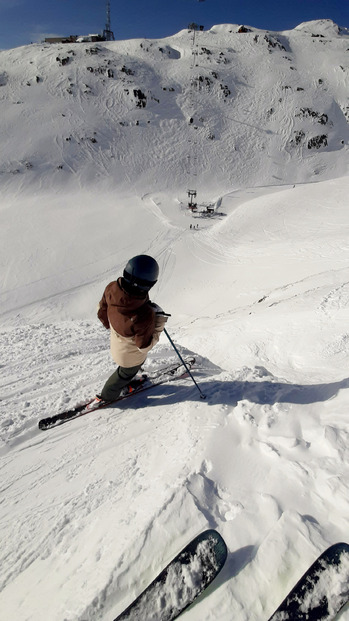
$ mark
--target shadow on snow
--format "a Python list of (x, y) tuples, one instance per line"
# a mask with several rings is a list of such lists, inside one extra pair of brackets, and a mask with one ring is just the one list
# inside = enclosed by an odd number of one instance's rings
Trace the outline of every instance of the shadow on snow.
[[(224, 404), (234, 406), (240, 401), (245, 400), (261, 405), (281, 403), (308, 404), (326, 401), (336, 396), (341, 389), (349, 388), (349, 377), (337, 382), (305, 385), (266, 381), (204, 381), (199, 383), (201, 390), (206, 396), (206, 402), (210, 405)], [(152, 393), (147, 395), (146, 406), (175, 404), (180, 401), (197, 400), (201, 398), (194, 385), (190, 386), (188, 379), (188, 386), (163, 385), (157, 390), (157, 394)], [(143, 403), (134, 403), (135, 407), (144, 407), (145, 403), (142, 398)]]

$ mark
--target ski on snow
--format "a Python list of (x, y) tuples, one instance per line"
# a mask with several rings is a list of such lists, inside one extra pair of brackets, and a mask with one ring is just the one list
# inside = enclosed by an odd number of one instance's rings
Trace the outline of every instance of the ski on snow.
[(345, 543), (336, 543), (323, 552), (304, 574), (268, 621), (333, 621), (339, 612), (349, 602), (349, 545)]
[[(227, 547), (222, 537), (214, 530), (206, 530), (190, 542), (165, 568), (145, 590), (113, 621), (172, 621), (191, 605), (196, 598), (208, 587), (224, 566), (227, 556)], [(336, 543), (325, 550), (304, 574), (268, 621), (333, 621), (349, 600), (349, 545), (345, 543)]]
[[(39, 429), (46, 430), (64, 423), (89, 413), (109, 406), (119, 401), (123, 400), (132, 396), (151, 389), (159, 385), (167, 382), (184, 378), (188, 375), (186, 368), (183, 364), (179, 362), (145, 375), (140, 379), (131, 380), (129, 386), (131, 391), (120, 396), (115, 400), (101, 403), (100, 405), (89, 407), (94, 400), (94, 398), (84, 403), (50, 417), (45, 418), (40, 420), (38, 424)], [(191, 369), (195, 362), (195, 358), (189, 358), (185, 360), (187, 368)]]
[(227, 547), (222, 537), (214, 530), (207, 530), (196, 537), (171, 561), (155, 579), (122, 614), (113, 621), (170, 621), (176, 618), (208, 587), (224, 566), (227, 556)]

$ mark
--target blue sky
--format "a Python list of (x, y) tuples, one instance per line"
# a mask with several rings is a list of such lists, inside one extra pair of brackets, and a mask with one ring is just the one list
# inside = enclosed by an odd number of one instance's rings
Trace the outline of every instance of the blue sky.
[[(139, 38), (159, 38), (173, 34), (186, 27), (191, 22), (196, 22), (208, 29), (214, 24), (227, 23), (249, 24), (258, 28), (273, 30), (283, 30), (292, 28), (303, 21), (325, 18), (333, 19), (338, 25), (349, 27), (349, 0), (272, 0), (245, 0), (245, 2), (230, 0), (147, 0), (111, 0), (111, 23), (116, 39)], [(106, 0), (60, 0), (56, 2), (39, 0), (0, 0), (0, 50), (40, 41), (46, 36), (55, 35), (85, 34), (103, 31), (105, 23)]]

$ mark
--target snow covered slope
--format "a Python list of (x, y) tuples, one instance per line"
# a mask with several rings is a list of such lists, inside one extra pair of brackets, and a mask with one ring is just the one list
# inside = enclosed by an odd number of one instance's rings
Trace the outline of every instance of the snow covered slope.
[(174, 36), (159, 40), (135, 40), (93, 44), (58, 45), (38, 44), (0, 52), (1, 116), (0, 174), (3, 188), (59, 188), (63, 183), (78, 188), (102, 182), (109, 187), (136, 188), (139, 193), (157, 188), (186, 190), (194, 181), (203, 190), (216, 194), (234, 187), (316, 180), (344, 174), (349, 135), (347, 120), (349, 116), (349, 35), (329, 20), (302, 25), (291, 31), (281, 33), (262, 31), (250, 27), (246, 33), (239, 33), (237, 25), (222, 25), (203, 32), (183, 31)]
[[(192, 36), (186, 30), (165, 40), (105, 43), (97, 54), (85, 53), (95, 46), (82, 44), (69, 48), (31, 46), (0, 53), (1, 129), (0, 181), (3, 193), (0, 215), (1, 312), (0, 351), (1, 400), (0, 607), (2, 617), (24, 621), (112, 621), (190, 539), (205, 528), (217, 528), (228, 544), (229, 556), (224, 570), (205, 596), (182, 616), (189, 621), (266, 621), (306, 568), (332, 542), (349, 539), (348, 326), (349, 289), (348, 146), (348, 34), (328, 21), (307, 23), (287, 33), (237, 32), (237, 25), (220, 25), (196, 36), (199, 67), (193, 67)], [(161, 275), (151, 297), (172, 314), (167, 327), (183, 353), (197, 357), (195, 376), (208, 398), (203, 402), (189, 379), (163, 386), (45, 433), (37, 430), (38, 419), (70, 406), (98, 391), (112, 369), (107, 332), (95, 320), (96, 305), (106, 284), (119, 274), (128, 258), (143, 251), (159, 260)], [(147, 360), (147, 368), (157, 368), (176, 357), (164, 335)], [(214, 203), (213, 217), (202, 206), (194, 215), (186, 207), (186, 190), (195, 182), (201, 200)], [(326, 133), (328, 146), (308, 149), (308, 140)], [(189, 85), (198, 68), (204, 78), (198, 95)], [(138, 108), (133, 88), (147, 96), (146, 107)], [(339, 621), (349, 621), (349, 609), (342, 611)], [(71, 57), (64, 66), (55, 58)]]

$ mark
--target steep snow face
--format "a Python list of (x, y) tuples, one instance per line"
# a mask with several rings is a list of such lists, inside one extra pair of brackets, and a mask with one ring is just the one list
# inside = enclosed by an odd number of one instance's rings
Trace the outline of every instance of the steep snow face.
[(95, 44), (58, 45), (33, 45), (1, 52), (0, 88), (1, 106), (0, 180), (3, 191), (16, 192), (29, 189), (58, 188), (63, 184), (75, 189), (98, 183), (102, 187), (124, 189), (134, 187), (137, 192), (198, 186), (208, 195), (238, 187), (318, 180), (346, 173), (348, 162), (349, 75), (348, 48), (349, 36), (341, 34), (330, 19), (301, 25), (293, 31), (282, 33), (263, 31), (254, 28), (228, 24), (216, 26), (207, 32), (184, 31), (162, 40), (143, 39)]
[[(1, 373), (0, 458), (3, 498), (0, 507), (1, 610), (4, 618), (31, 621), (111, 621), (144, 589), (167, 563), (192, 537), (208, 527), (218, 529), (228, 544), (229, 556), (221, 581), (186, 614), (188, 621), (209, 621), (218, 616), (223, 621), (260, 621), (268, 618), (309, 565), (332, 542), (346, 540), (349, 526), (348, 359), (349, 349), (348, 178), (284, 188), (258, 188), (221, 195), (215, 217), (192, 213), (167, 193), (119, 199), (100, 192), (70, 196), (61, 189), (61, 196), (3, 202), (1, 234), (3, 311), (0, 335)], [(207, 398), (202, 401), (189, 379), (167, 385), (49, 431), (38, 431), (37, 420), (73, 405), (95, 394), (114, 368), (109, 355), (108, 334), (95, 319), (96, 304), (107, 282), (119, 274), (127, 257), (146, 250), (159, 260), (161, 276), (151, 296), (172, 314), (167, 328), (183, 354), (194, 354), (197, 362), (193, 372)], [(147, 361), (149, 371), (175, 360), (175, 354), (164, 336)], [(339, 592), (336, 576), (331, 593)], [(348, 611), (344, 611), (340, 621), (348, 621)]]
[[(348, 84), (347, 35), (312, 36), (303, 29), (282, 33), (229, 31), (230, 25), (194, 35), (185, 31), (161, 41), (144, 40), (70, 46), (30, 46), (0, 53), (1, 142), (0, 147), (0, 284), (1, 288), (0, 373), (0, 459), (2, 495), (0, 505), (0, 610), (4, 619), (31, 621), (112, 621), (194, 535), (207, 528), (217, 528), (228, 544), (229, 556), (219, 582), (185, 614), (188, 621), (260, 621), (267, 620), (310, 563), (331, 543), (349, 539), (348, 354), (349, 263), (347, 89)], [(96, 320), (96, 307), (106, 284), (117, 277), (131, 255), (149, 253), (159, 261), (160, 277), (150, 296), (171, 314), (167, 328), (182, 354), (196, 356), (195, 376), (207, 398), (202, 401), (189, 379), (170, 383), (49, 431), (38, 431), (38, 419), (68, 408), (98, 392), (114, 367), (109, 354), (109, 335)], [(149, 372), (177, 359), (164, 334), (145, 364)], [(187, 188), (198, 189), (198, 211), (187, 210)], [(342, 612), (339, 621), (349, 621), (349, 609)]]

